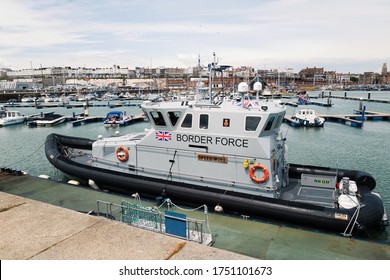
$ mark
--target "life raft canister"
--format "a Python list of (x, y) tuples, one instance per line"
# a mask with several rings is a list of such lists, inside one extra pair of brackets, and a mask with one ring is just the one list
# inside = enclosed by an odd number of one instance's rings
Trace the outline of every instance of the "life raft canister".
[(129, 157), (129, 153), (128, 153), (127, 149), (126, 149), (122, 146), (121, 146), (116, 149), (116, 155), (118, 159), (119, 160), (123, 162), (127, 161)]
[[(269, 173), (268, 171), (263, 165), (259, 164), (255, 164), (250, 168), (249, 175), (252, 181), (253, 181), (260, 184), (266, 182), (268, 179)], [(261, 169), (263, 172), (263, 177), (259, 178), (257, 178), (254, 174), (254, 173), (256, 169)]]

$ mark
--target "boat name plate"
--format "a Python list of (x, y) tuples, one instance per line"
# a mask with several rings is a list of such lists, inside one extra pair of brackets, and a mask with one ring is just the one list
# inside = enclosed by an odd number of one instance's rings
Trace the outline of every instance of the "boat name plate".
[(337, 219), (344, 220), (348, 220), (348, 215), (347, 214), (335, 213), (335, 218)]
[(200, 161), (206, 161), (218, 163), (222, 163), (227, 164), (228, 162), (228, 158), (224, 156), (211, 155), (203, 154), (197, 154), (197, 159)]
[(302, 174), (301, 177), (301, 185), (304, 186), (310, 186), (323, 187), (330, 188), (334, 189), (336, 185), (337, 181), (337, 180), (336, 176), (315, 175), (307, 174)]

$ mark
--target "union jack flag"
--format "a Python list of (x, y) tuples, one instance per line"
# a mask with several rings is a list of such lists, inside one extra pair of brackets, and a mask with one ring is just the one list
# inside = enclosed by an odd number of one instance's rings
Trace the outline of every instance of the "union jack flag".
[[(260, 104), (256, 101), (246, 100), (244, 101), (244, 105), (243, 107), (249, 108), (256, 107)], [(238, 106), (242, 106), (242, 102), (240, 101), (238, 102), (236, 102), (235, 105)]]
[(171, 132), (161, 131), (156, 131), (155, 136), (156, 134), (156, 139), (159, 141), (171, 141), (172, 139), (172, 134)]
[(254, 101), (253, 101), (248, 100), (244, 102), (244, 107), (250, 108), (252, 107), (256, 107), (258, 106), (258, 102)]

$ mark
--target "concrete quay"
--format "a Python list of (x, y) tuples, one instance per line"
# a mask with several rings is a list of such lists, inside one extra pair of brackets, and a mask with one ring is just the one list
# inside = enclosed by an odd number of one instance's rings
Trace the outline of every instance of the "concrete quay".
[(250, 257), (191, 242), (129, 226), (125, 224), (100, 217), (92, 216), (56, 206), (22, 197), (0, 192), (0, 259), (5, 260), (124, 260), (163, 260), (167, 259), (180, 260), (239, 260), (252, 259)]

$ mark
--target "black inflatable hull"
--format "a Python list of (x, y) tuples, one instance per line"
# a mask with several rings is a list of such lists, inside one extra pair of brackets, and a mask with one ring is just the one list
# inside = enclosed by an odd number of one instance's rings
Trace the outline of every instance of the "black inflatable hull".
[[(213, 208), (217, 205), (221, 205), (226, 211), (261, 217), (267, 217), (285, 221), (289, 223), (306, 225), (318, 228), (341, 232), (345, 230), (350, 220), (340, 219), (340, 215), (347, 215), (351, 218), (356, 209), (343, 209), (329, 208), (311, 204), (285, 200), (262, 197), (227, 191), (226, 192), (208, 187), (152, 178), (113, 171), (94, 167), (78, 163), (69, 159), (60, 153), (59, 146), (63, 145), (80, 149), (91, 150), (93, 141), (88, 139), (51, 134), (47, 138), (45, 146), (46, 156), (50, 163), (66, 174), (82, 179), (86, 182), (90, 178), (99, 186), (103, 186), (110, 191), (131, 194), (136, 192), (153, 196), (160, 196), (165, 195), (173, 200), (196, 204), (206, 204)], [(340, 178), (346, 176), (365, 185), (361, 188), (368, 190), (361, 196), (365, 206), (361, 208), (358, 222), (361, 227), (374, 227), (380, 225), (384, 212), (383, 205), (381, 199), (370, 192), (375, 186), (375, 180), (367, 173), (358, 171), (338, 170)], [(334, 170), (327, 168), (297, 165), (290, 165), (290, 177), (298, 178), (302, 172), (313, 174), (335, 174)], [(355, 226), (355, 230), (360, 228)]]

